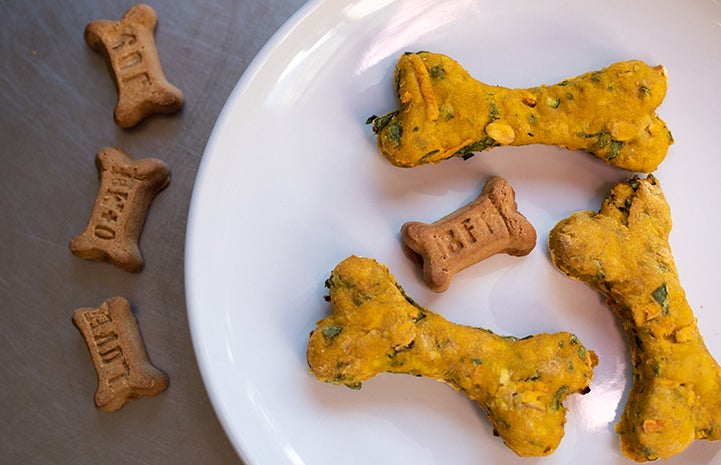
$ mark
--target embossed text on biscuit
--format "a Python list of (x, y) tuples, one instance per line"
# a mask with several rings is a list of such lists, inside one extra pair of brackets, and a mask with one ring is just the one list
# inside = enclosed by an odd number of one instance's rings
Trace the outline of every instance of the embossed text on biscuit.
[(183, 94), (179, 89), (168, 82), (162, 69), (154, 38), (154, 32), (157, 21), (157, 14), (149, 5), (139, 4), (129, 9), (122, 19), (115, 21), (97, 20), (87, 25), (85, 32), (85, 41), (95, 50), (103, 54), (107, 61), (118, 91), (118, 100), (114, 114), (117, 124), (124, 128), (132, 127), (148, 116), (154, 113), (173, 113), (182, 107), (184, 100)]
[(431, 289), (437, 292), (446, 291), (455, 273), (495, 254), (504, 253), (517, 256), (526, 255), (535, 247), (536, 233), (531, 223), (518, 211), (514, 191), (504, 178), (494, 177), (488, 180), (478, 198), (456, 211), (431, 224), (416, 222), (405, 223), (400, 230), (405, 252), (421, 264), (425, 283)]
[(168, 384), (167, 376), (150, 362), (135, 319), (131, 312), (128, 301), (120, 297), (112, 297), (96, 308), (79, 308), (73, 314), (72, 321), (81, 333), (89, 350), (98, 378), (98, 384), (95, 396), (95, 404), (98, 409), (111, 412), (116, 410), (132, 399), (145, 396), (153, 396), (165, 390)]
[(138, 245), (139, 238), (149, 207), (155, 195), (169, 184), (170, 174), (167, 166), (160, 160), (152, 158), (135, 161), (131, 159), (129, 155), (119, 148), (105, 147), (99, 151), (96, 157), (96, 165), (99, 171), (100, 185), (94, 207), (85, 230), (70, 242), (70, 249), (76, 255), (82, 258), (100, 261), (108, 261), (127, 271), (136, 272), (142, 269), (143, 261)]

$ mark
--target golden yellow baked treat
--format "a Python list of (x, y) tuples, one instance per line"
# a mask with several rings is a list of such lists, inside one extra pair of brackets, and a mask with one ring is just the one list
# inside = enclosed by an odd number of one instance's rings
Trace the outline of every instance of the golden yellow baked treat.
[(594, 352), (585, 348), (575, 336), (566, 332), (534, 335), (521, 339), (499, 336), (488, 330), (455, 324), (415, 303), (403, 290), (385, 266), (372, 259), (351, 256), (337, 265), (327, 282), (333, 313), (319, 322), (309, 339), (307, 357), (311, 371), (321, 381), (357, 388), (365, 381), (382, 372), (403, 373), (428, 377), (448, 384), (478, 403), (487, 413), (497, 433), (508, 447), (521, 456), (540, 456), (553, 453), (563, 436), (566, 411), (562, 401), (570, 394), (588, 392), (597, 358)]
[(476, 80), (455, 61), (444, 55), (427, 52), (402, 54), (395, 67), (395, 85), (401, 108), (381, 117), (374, 116), (368, 119), (377, 135), (380, 152), (395, 166), (409, 167), (438, 162), (454, 156), (468, 157), (477, 152), (501, 145), (551, 144), (574, 150), (584, 150), (612, 165), (632, 171), (652, 173), (663, 160), (673, 139), (664, 122), (657, 117), (655, 110), (664, 99), (667, 87), (666, 70), (661, 66), (652, 67), (638, 60), (619, 62), (599, 71), (591, 72), (555, 84), (523, 89), (512, 89), (485, 84)]
[(694, 315), (686, 299), (672, 256), (668, 240), (672, 224), (670, 210), (657, 179), (651, 175), (644, 179), (635, 178), (615, 186), (598, 213), (587, 211), (577, 212), (557, 224), (549, 235), (549, 247), (554, 264), (570, 277), (584, 282), (605, 296), (610, 307), (621, 319), (630, 344), (633, 369), (633, 384), (624, 412), (615, 429), (620, 436), (622, 453), (638, 462), (670, 457), (682, 451), (696, 439), (721, 439), (721, 369), (705, 346)]

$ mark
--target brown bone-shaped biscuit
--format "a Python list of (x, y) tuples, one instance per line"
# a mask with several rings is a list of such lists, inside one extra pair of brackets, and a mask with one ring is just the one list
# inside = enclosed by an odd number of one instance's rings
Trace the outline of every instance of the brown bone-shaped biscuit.
[(138, 240), (150, 205), (156, 194), (168, 185), (170, 178), (170, 173), (165, 163), (158, 159), (151, 158), (135, 161), (131, 159), (129, 155), (119, 148), (106, 147), (97, 152), (96, 161), (100, 179), (99, 191), (86, 229), (69, 243), (72, 253), (82, 258), (100, 261), (108, 261), (127, 271), (138, 272), (143, 268), (143, 260), (138, 247)]
[(426, 285), (435, 292), (444, 292), (449, 286), (452, 278), (455, 273), (495, 254), (504, 253), (516, 256), (527, 255), (534, 248), (536, 241), (536, 231), (530, 222), (518, 211), (513, 189), (503, 177), (492, 177), (487, 182), (478, 198), (454, 212), (431, 224), (416, 222), (405, 223), (400, 230), (405, 253), (422, 266), (423, 276)]
[(168, 377), (150, 362), (135, 319), (131, 312), (129, 302), (121, 297), (112, 297), (96, 308), (79, 308), (73, 312), (72, 321), (81, 333), (86, 343), (98, 376), (98, 385), (94, 400), (96, 407), (100, 410), (110, 412), (117, 410), (130, 400), (140, 397), (154, 396), (165, 390), (168, 385)]
[(84, 36), (89, 46), (103, 55), (114, 78), (118, 93), (118, 99), (114, 114), (116, 123), (123, 128), (130, 128), (155, 112), (173, 113), (182, 107), (184, 100), (183, 94), (179, 89), (168, 82), (163, 72), (154, 39), (154, 32), (157, 21), (157, 14), (149, 5), (139, 4), (130, 8), (119, 21), (96, 20), (87, 25)]

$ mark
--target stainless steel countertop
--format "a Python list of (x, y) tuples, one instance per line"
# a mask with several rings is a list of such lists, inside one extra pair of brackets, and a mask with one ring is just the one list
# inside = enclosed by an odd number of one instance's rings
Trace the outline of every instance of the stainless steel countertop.
[[(0, 339), (2, 410), (0, 421), (0, 464), (228, 464), (241, 463), (220, 425), (206, 393), (194, 355), (187, 318), (184, 290), (184, 250), (186, 221), (196, 172), (217, 116), (242, 72), (273, 33), (303, 4), (304, 0), (209, 0), (202, 2), (156, 0), (149, 2), (159, 16), (155, 37), (165, 75), (185, 94), (185, 105), (178, 114), (153, 116), (131, 130), (119, 129), (112, 120), (117, 94), (103, 58), (88, 47), (82, 38), (85, 25), (96, 19), (118, 20), (134, 2), (101, 0), (30, 1), (0, 0), (0, 131), (2, 143), (0, 177), (0, 306), (1, 310)], [(171, 184), (153, 200), (139, 245), (146, 264), (142, 272), (132, 274), (108, 264), (83, 260), (71, 254), (67, 243), (85, 228), (99, 187), (94, 154), (104, 146), (119, 146), (135, 158), (160, 158), (171, 170)], [(169, 389), (155, 397), (133, 400), (114, 413), (97, 411), (93, 399), (98, 381), (85, 344), (70, 318), (78, 307), (94, 307), (115, 294), (129, 299), (152, 362), (170, 376)]]

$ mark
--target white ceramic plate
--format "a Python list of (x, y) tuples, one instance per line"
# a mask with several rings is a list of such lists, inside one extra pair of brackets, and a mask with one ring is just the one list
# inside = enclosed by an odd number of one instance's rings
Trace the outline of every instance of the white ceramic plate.
[[(721, 7), (717, 1), (625, 1), (360, 0), (356, 1), (314, 1), (304, 7), (272, 39), (242, 77), (218, 121), (204, 155), (191, 206), (187, 239), (187, 290), (189, 319), (198, 360), (213, 405), (236, 449), (248, 464), (564, 464), (609, 465), (625, 463), (613, 427), (625, 403), (630, 377), (628, 347), (617, 320), (592, 290), (559, 274), (550, 262), (546, 244), (549, 229), (559, 220), (579, 209), (597, 209), (613, 183), (631, 176), (588, 155), (545, 146), (494, 149), (465, 161), (458, 159), (413, 169), (394, 168), (379, 155), (366, 117), (396, 109), (392, 80), (394, 63), (403, 51), (431, 50), (452, 56), (481, 81), (516, 88), (554, 82), (622, 60), (636, 58), (668, 67), (669, 93), (658, 111), (677, 140), (657, 173), (672, 209), (674, 225), (670, 240), (680, 275), (710, 351), (721, 361), (718, 227), (721, 114)], [(549, 458), (519, 459), (496, 438), (484, 413), (465, 397), (440, 383), (410, 376), (383, 374), (365, 383), (360, 391), (321, 383), (308, 372), (305, 355), (308, 334), (329, 311), (323, 284), (334, 265), (351, 254), (373, 257), (389, 266), (411, 297), (453, 321), (516, 336), (545, 331), (571, 330), (601, 357), (589, 395), (570, 397), (565, 439)], [(431, 222), (475, 198), (490, 175), (504, 175), (515, 189), (519, 208), (538, 229), (538, 245), (528, 257), (496, 256), (458, 274), (447, 292), (438, 295), (427, 290), (399, 245), (399, 227), (408, 220)], [(709, 464), (721, 461), (721, 444), (699, 441), (667, 464)]]

